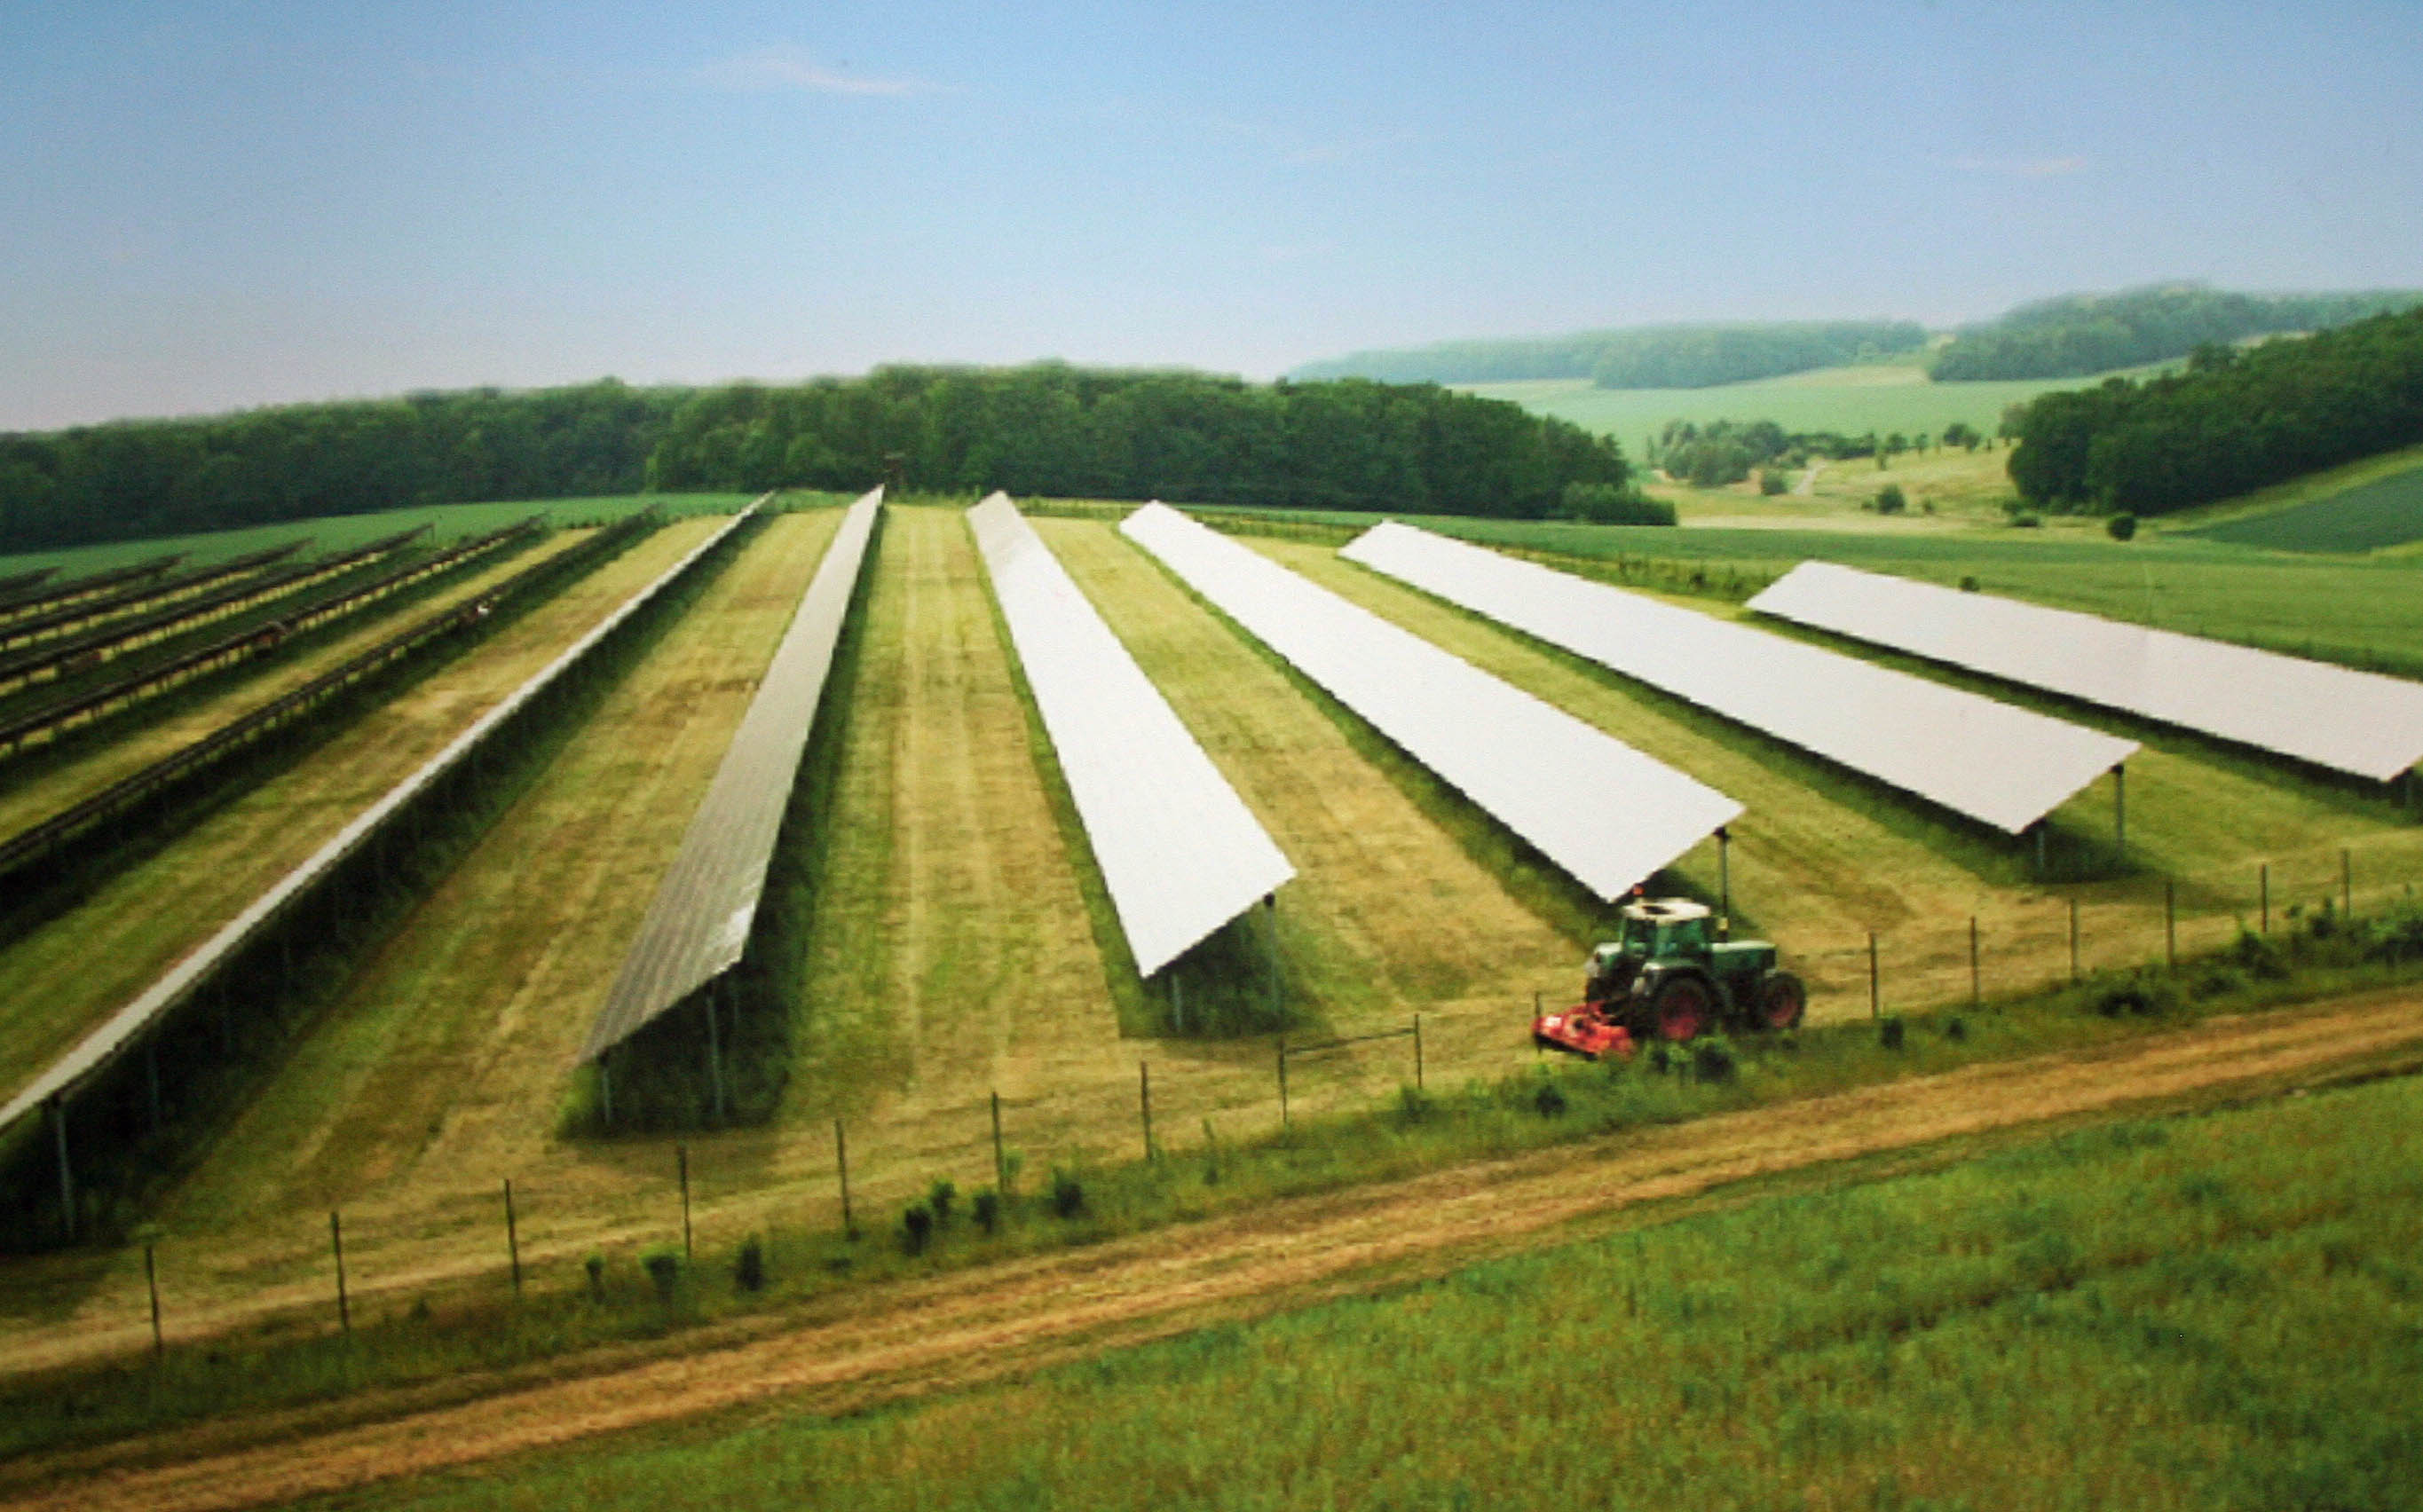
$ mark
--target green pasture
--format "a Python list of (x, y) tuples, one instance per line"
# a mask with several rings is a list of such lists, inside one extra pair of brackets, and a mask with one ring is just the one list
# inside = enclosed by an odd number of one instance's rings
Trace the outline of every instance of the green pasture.
[(2423, 540), (2423, 464), (2386, 474), (2315, 501), (2225, 522), (2193, 532), (2206, 540), (2296, 552), (2366, 552)]
[(794, 1416), (547, 1456), (496, 1475), (427, 1477), (354, 1492), (341, 1504), (416, 1509), (786, 1507), (1815, 1506), (2200, 1508), (2412, 1505), (2423, 1416), (2423, 1083), (2401, 1079), (2218, 1113), (2105, 1126), (2009, 1148), (1944, 1171), (1774, 1195), (1648, 1228), (1484, 1264), (1386, 1296), (1344, 1299), (1107, 1354), (1017, 1381), (838, 1421)]
[(1833, 432), (1845, 434), (1938, 433), (1948, 424), (1961, 420), (1989, 436), (1997, 431), (2004, 408), (2052, 389), (2083, 386), (2102, 378), (1937, 384), (1916, 363), (1879, 363), (1819, 370), (1749, 383), (1688, 389), (1601, 389), (1583, 378), (1455, 386), (1483, 397), (1512, 401), (1533, 413), (1553, 416), (1616, 438), (1637, 461), (1647, 440), (1671, 420), (1773, 420), (1788, 432)]
[(362, 514), (324, 516), (230, 530), (105, 543), (0, 557), (0, 577), (50, 566), (61, 580), (181, 551), (197, 565), (309, 536), (317, 552), (335, 552), (425, 524), (438, 541), (474, 536), (507, 526), (536, 512), (546, 512), (558, 527), (607, 523), (655, 507), (670, 517), (734, 512), (753, 496), (744, 494), (667, 494), (451, 504)]

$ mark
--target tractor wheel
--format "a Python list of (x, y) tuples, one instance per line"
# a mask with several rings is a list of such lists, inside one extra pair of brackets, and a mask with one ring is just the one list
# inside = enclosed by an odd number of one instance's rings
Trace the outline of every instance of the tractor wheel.
[(1785, 1031), (1797, 1028), (1805, 1014), (1806, 995), (1802, 983), (1791, 973), (1779, 971), (1769, 975), (1755, 987), (1753, 1015), (1759, 1027), (1768, 1031)]
[(1712, 1024), (1717, 1005), (1707, 984), (1696, 976), (1676, 976), (1659, 985), (1651, 1006), (1658, 1037), (1669, 1042), (1690, 1041)]

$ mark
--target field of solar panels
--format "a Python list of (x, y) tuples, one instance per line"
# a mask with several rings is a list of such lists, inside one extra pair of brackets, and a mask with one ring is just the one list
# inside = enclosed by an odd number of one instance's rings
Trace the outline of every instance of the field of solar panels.
[[(2187, 949), (2219, 943), (2259, 910), (2390, 896), (2423, 876), (2423, 829), (2400, 796), (2154, 723), (1750, 617), (1723, 596), (1669, 595), (1671, 607), (1919, 676), (1936, 699), (1979, 695), (2082, 732), (2084, 765), (2041, 796), (2050, 868), (2040, 875), (2030, 824), (1918, 774), (1863, 775), (1858, 732), (1822, 757), (1812, 727), (1762, 729), (1760, 689), (1680, 688), (1655, 666), (1620, 670), (1306, 539), (1212, 537), (1465, 663), (1560, 734), (1500, 744), (1509, 760), (1611, 739), (1685, 780), (1644, 841), (1621, 791), (1489, 793), (1485, 773), (1449, 782), (1417, 757), (1424, 741), (1472, 736), (1453, 717), (1404, 734), (1271, 622), (1113, 518), (1037, 515), (1032, 532), (1293, 874), (1281, 881), (1244, 837), (1231, 879), (1173, 835), (1116, 860), (1089, 839), (1121, 799), (1032, 661), (1070, 601), (998, 576), (1026, 545), (981, 547), (964, 503), (892, 504), (842, 595), (850, 605), (763, 906), (763, 927), (789, 930), (778, 996), (796, 1006), (768, 1117), (716, 1130), (613, 1124), (614, 1086), (640, 1096), (655, 1056), (736, 1077), (749, 1049), (672, 1013), (657, 1030), (593, 1033), (788, 626), (841, 532), (836, 500), (801, 499), (705, 556), (497, 798), (493, 821), (391, 908), (376, 936), (309, 981), (238, 1095), (185, 1126), (170, 1180), (94, 1221), (154, 1221), (178, 1245), (177, 1304), (188, 1326), (321, 1296), (332, 1207), (361, 1272), (420, 1284), (496, 1266), (499, 1183), (515, 1182), (524, 1253), (555, 1263), (662, 1237), (678, 1142), (704, 1221), (719, 1234), (832, 1215), (838, 1119), (862, 1204), (886, 1212), (938, 1175), (990, 1180), (992, 1097), (1031, 1167), (1133, 1148), (1142, 1061), (1165, 1138), (1247, 1137), (1276, 1123), (1270, 1033), (1199, 1033), (1216, 1005), (1252, 1000), (1299, 1040), (1389, 1033), (1421, 1015), (1427, 1077), (1446, 1085), (1522, 1065), (1534, 1002), (1570, 1000), (1611, 895), (1638, 875), (1730, 904), (1737, 928), (1777, 940), (1821, 1023), (1868, 1016), (1874, 958), (1887, 1011), (1962, 1000), (1971, 989), (1972, 921), (1988, 993), (2066, 973), (2073, 934), (2087, 968), (2159, 956), (2166, 888)], [(0, 1100), (10, 1097), (524, 680), (712, 538), (727, 517), (675, 519), (549, 591), (494, 634), (317, 736), (308, 751), (168, 825), (0, 945)], [(140, 1326), (141, 1263), (135, 1252), (86, 1250), (18, 1262), (0, 1338), (28, 1357)], [(296, 663), (113, 739), (90, 740), (0, 791), (0, 811), (26, 824), (319, 665)], [(1297, 1110), (1363, 1106), (1406, 1079), (1404, 1045), (1378, 1039), (1295, 1074)], [(2314, 569), (2211, 546), (2158, 559), (2181, 593)], [(2307, 624), (2325, 639), (2395, 612), (2374, 593), (2313, 599)], [(46, 1173), (51, 1133), (35, 1117), (6, 1132), (20, 1169)], [(1746, 665), (1704, 665), (1678, 641), (1668, 664), (1719, 684)], [(2124, 857), (2107, 756), (2128, 746)], [(1156, 887), (1177, 899), (1161, 925), (1132, 911)], [(2119, 559), (2084, 546), (2056, 559), (2120, 575)], [(1563, 817), (1590, 843), (1558, 854)], [(1693, 788), (1718, 800), (1675, 820)]]

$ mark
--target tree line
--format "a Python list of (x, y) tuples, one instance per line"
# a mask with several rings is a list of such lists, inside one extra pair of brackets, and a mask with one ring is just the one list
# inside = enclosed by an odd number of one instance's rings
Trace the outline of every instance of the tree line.
[(2323, 330), (2423, 303), (2423, 292), (2372, 291), (2260, 296), (2189, 285), (2152, 287), (2108, 294), (2074, 294), (2019, 307), (1987, 326), (1962, 333), (1938, 352), (1929, 366), (1935, 381), (2017, 380), (2084, 376), (2184, 357), (2201, 346), (2230, 343), (2263, 335)]
[(486, 389), (372, 402), (285, 406), (202, 419), (127, 422), (0, 437), (0, 550), (27, 550), (449, 502), (679, 490), (863, 489), (881, 480), (911, 490), (1242, 502), (1284, 507), (1541, 517), (1562, 509), (1570, 484), (1631, 492), (1631, 472), (1618, 445), (1569, 423), (1440, 387), (1353, 381), (1260, 386), (1195, 372), (1102, 371), (1042, 363), (1014, 370), (889, 367), (859, 378), (645, 391), (613, 382), (523, 393)]
[(2316, 469), (2423, 441), (2423, 307), (2366, 320), (2297, 341), (2272, 342), (2249, 350), (2209, 345), (2193, 354), (2187, 370), (2140, 383), (2115, 378), (2095, 387), (2047, 393), (2033, 400), (2018, 417), (2018, 443), (2007, 467), (2020, 494), (2039, 505), (2159, 513), (2230, 496)]
[(1702, 387), (1752, 380), (1914, 351), (1926, 339), (1923, 327), (1912, 322), (1865, 321), (1640, 326), (1592, 331), (1548, 339), (1460, 340), (1407, 349), (1363, 352), (1302, 367), (1291, 376), (1305, 380), (1359, 377), (1396, 383), (1428, 382), (1456, 384), (1586, 378), (1606, 388)]

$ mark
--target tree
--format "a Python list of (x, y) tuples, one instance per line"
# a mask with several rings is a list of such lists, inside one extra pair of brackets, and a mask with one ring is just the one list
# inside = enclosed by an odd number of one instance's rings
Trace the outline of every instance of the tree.
[(2127, 512), (2113, 514), (2106, 522), (2106, 531), (2114, 541), (2128, 542), (2137, 533), (2138, 522), (2136, 515)]

